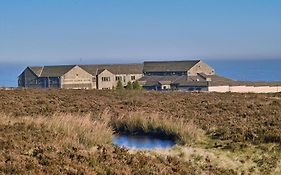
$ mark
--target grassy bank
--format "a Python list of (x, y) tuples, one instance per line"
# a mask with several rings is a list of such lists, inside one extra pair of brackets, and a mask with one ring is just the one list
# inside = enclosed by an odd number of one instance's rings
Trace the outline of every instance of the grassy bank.
[(211, 147), (207, 148), (201, 147), (189, 147), (177, 146), (170, 149), (157, 149), (147, 153), (153, 157), (168, 157), (166, 156), (179, 157), (183, 161), (190, 162), (194, 166), (203, 166), (210, 165), (214, 167), (218, 167), (223, 169), (227, 169), (234, 172), (238, 174), (268, 174), (277, 175), (281, 174), (280, 164), (281, 160), (281, 152), (279, 147), (277, 144), (245, 145), (242, 149), (237, 143), (232, 146), (237, 148), (235, 150), (231, 150), (224, 148), (219, 148)]
[(71, 145), (82, 146), (86, 148), (90, 148), (99, 144), (110, 144), (112, 140), (112, 134), (113, 132), (111, 128), (109, 127), (107, 122), (98, 120), (94, 120), (90, 115), (86, 115), (82, 116), (69, 114), (56, 114), (52, 116), (42, 116), (32, 117), (28, 116), (24, 117), (17, 117), (9, 116), (1, 113), (0, 120), (1, 124), (23, 124), (31, 128), (42, 127), (47, 130), (51, 132), (61, 134), (66, 138), (57, 142), (60, 144), (66, 146)]
[(184, 145), (188, 144), (189, 145), (193, 144), (203, 139), (204, 134), (203, 130), (199, 129), (192, 121), (188, 121), (181, 119), (176, 119), (171, 117), (161, 116), (161, 117), (157, 114), (151, 114), (148, 116), (143, 112), (135, 112), (119, 117), (113, 117), (110, 123), (114, 131), (118, 133), (123, 133), (133, 135), (147, 135), (171, 139), (175, 141), (179, 144)]

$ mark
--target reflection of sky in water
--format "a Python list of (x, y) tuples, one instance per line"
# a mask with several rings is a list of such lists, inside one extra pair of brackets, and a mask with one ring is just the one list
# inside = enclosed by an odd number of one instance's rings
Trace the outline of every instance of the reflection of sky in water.
[(113, 138), (113, 143), (119, 146), (121, 146), (129, 148), (151, 149), (154, 148), (163, 148), (172, 147), (175, 143), (174, 141), (166, 139), (160, 139), (155, 137), (145, 136), (137, 136), (119, 135), (115, 135)]

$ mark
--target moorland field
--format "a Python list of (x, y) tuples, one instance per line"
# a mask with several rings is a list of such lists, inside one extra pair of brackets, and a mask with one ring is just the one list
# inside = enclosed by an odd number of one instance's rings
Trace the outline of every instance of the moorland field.
[[(213, 93), (155, 92), (127, 90), (115, 91), (80, 90), (32, 89), (20, 89), (16, 90), (0, 90), (0, 172), (6, 174), (281, 174), (281, 93), (265, 94)], [(113, 133), (145, 134), (171, 138), (176, 141), (177, 145), (170, 149), (138, 150), (129, 150), (112, 145), (111, 141)]]

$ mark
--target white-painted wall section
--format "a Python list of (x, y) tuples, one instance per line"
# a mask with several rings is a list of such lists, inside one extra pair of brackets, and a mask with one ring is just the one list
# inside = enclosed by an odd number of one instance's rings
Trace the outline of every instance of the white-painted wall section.
[(210, 86), (209, 88), (208, 86), (208, 91), (211, 92), (229, 92), (246, 93), (274, 93), (281, 92), (281, 86)]

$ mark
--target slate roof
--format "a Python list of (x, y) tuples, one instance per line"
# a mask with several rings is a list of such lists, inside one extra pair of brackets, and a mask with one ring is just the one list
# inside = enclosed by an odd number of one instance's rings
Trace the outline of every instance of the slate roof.
[(44, 65), (43, 70), (40, 76), (41, 77), (58, 77), (62, 76), (69, 71), (74, 67), (76, 66), (74, 65), (68, 65), (64, 66), (45, 66)]
[(39, 77), (42, 71), (43, 67), (38, 66), (34, 66), (32, 67), (28, 67)]
[[(143, 64), (103, 64), (99, 65), (77, 65), (80, 67), (86, 71), (94, 76), (95, 76), (101, 72), (106, 69), (107, 70), (114, 74), (142, 74)], [(58, 77), (62, 76), (76, 66), (76, 65), (62, 65), (60, 66), (46, 66), (40, 67), (41, 66), (36, 66), (28, 67), (39, 77)]]
[(62, 76), (69, 71), (74, 67), (76, 66), (74, 65), (63, 65), (59, 66), (45, 66), (41, 67), (37, 66), (29, 67), (38, 77), (58, 77)]
[(171, 81), (159, 81), (158, 83), (162, 85), (170, 85), (171, 83)]
[[(189, 76), (185, 75), (181, 76), (146, 76), (142, 77), (139, 81), (145, 86), (156, 86), (160, 83), (161, 85), (161, 82), (172, 82), (169, 84), (173, 84), (179, 86), (208, 86), (227, 85), (236, 85), (240, 82), (229, 79), (221, 76), (215, 75), (209, 75), (199, 74), (196, 76)], [(207, 81), (207, 77), (211, 79), (211, 81)]]
[(177, 72), (186, 71), (193, 67), (193, 66), (199, 62), (201, 61), (199, 60), (187, 60), (185, 61), (145, 61), (144, 64), (143, 72)]
[(173, 82), (173, 84), (177, 84), (179, 86), (208, 86), (208, 82), (204, 79), (199, 76), (186, 76), (182, 77)]
[(182, 76), (144, 76), (138, 80), (139, 82), (145, 86), (155, 86), (159, 84), (159, 82), (168, 82), (172, 83), (178, 79), (179, 78), (184, 77)]
[(143, 70), (143, 64), (102, 64), (98, 65), (79, 65), (80, 67), (86, 71), (94, 76), (98, 74), (99, 70), (103, 70), (106, 69), (112, 73), (115, 74), (142, 74)]
[[(222, 76), (216, 75), (208, 75), (200, 73), (198, 73), (197, 76), (185, 76), (187, 75), (179, 76), (143, 76), (139, 81), (142, 85), (147, 86), (156, 86), (162, 83), (163, 82), (167, 83), (168, 81), (172, 85), (176, 85), (181, 87), (188, 86), (281, 86), (281, 82), (263, 82), (243, 81), (238, 81), (227, 78)], [(206, 81), (208, 77), (212, 81)]]

